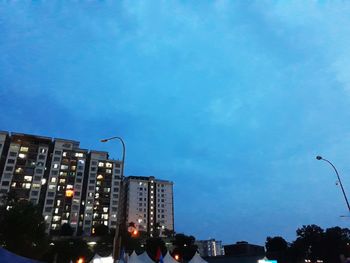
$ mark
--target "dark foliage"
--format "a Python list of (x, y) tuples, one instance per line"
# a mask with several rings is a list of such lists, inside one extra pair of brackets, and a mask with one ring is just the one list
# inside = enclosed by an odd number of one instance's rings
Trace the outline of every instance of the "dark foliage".
[(8, 198), (0, 208), (0, 242), (3, 247), (16, 254), (30, 258), (39, 259), (44, 254), (48, 247), (48, 240), (45, 231), (45, 223), (40, 210), (37, 206), (27, 201), (20, 201), (14, 202)]

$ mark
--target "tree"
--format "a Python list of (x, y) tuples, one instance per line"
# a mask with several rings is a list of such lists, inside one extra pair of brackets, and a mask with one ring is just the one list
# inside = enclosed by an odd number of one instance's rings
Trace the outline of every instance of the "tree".
[(323, 244), (324, 234), (324, 230), (320, 227), (316, 225), (304, 225), (296, 231), (297, 235), (297, 239), (291, 244), (290, 253), (290, 257), (294, 260), (298, 260), (307, 258), (314, 261), (324, 258), (324, 249)]
[(176, 234), (174, 239), (173, 244), (175, 247), (173, 251), (173, 254), (177, 254), (181, 257), (180, 258), (185, 260), (189, 260), (193, 257), (196, 252), (198, 248), (195, 244), (195, 239), (193, 236), (189, 236), (182, 234)]
[(162, 239), (158, 237), (153, 237), (155, 238), (150, 238), (146, 240), (146, 250), (148, 254), (151, 258), (155, 260), (158, 248), (160, 248), (161, 251), (164, 256), (167, 250), (165, 244), (165, 243)]
[(94, 227), (95, 231), (93, 235), (96, 236), (103, 236), (108, 235), (109, 231), (108, 227), (102, 224), (98, 224), (100, 225), (97, 225)]
[(65, 223), (61, 226), (60, 232), (60, 236), (72, 236), (74, 231), (72, 227), (69, 225), (71, 224)]
[(278, 261), (279, 262), (285, 262), (287, 258), (288, 244), (286, 240), (279, 236), (275, 236), (277, 237), (267, 237), (265, 245), (266, 249), (266, 255), (269, 259), (273, 259)]
[(56, 262), (68, 263), (71, 261), (76, 262), (77, 258), (84, 257), (86, 262), (89, 262), (93, 255), (92, 251), (89, 248), (86, 242), (80, 238), (68, 238), (70, 239), (65, 239), (54, 241), (50, 247), (50, 251), (45, 256), (44, 260), (48, 262), (54, 262), (56, 259)]
[(14, 253), (26, 257), (38, 259), (43, 255), (48, 247), (48, 241), (45, 232), (45, 221), (38, 206), (35, 205), (28, 201), (23, 200), (16, 202), (12, 202), (11, 200), (7, 200), (0, 208), (0, 240), (1, 246)]

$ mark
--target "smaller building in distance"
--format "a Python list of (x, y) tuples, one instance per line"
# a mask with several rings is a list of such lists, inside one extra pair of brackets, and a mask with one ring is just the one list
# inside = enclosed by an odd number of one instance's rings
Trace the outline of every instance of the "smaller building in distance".
[(199, 254), (203, 257), (207, 257), (220, 256), (224, 255), (224, 249), (222, 245), (222, 241), (218, 241), (214, 239), (211, 239), (207, 240), (199, 240), (194, 243), (197, 245)]
[(262, 258), (265, 254), (265, 250), (264, 246), (257, 245), (251, 244), (245, 241), (240, 241), (235, 244), (230, 245), (226, 245), (224, 246), (225, 256), (262, 256)]
[(167, 231), (174, 231), (174, 216), (173, 193), (173, 182), (169, 181), (156, 179), (155, 177), (135, 176), (130, 176), (126, 178), (126, 222), (130, 223), (133, 222), (138, 230), (146, 232), (150, 236), (165, 236)]

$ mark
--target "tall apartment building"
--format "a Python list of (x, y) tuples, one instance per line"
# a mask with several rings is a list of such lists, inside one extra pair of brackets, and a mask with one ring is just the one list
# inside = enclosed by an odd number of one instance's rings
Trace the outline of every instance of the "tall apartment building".
[(155, 179), (154, 177), (146, 177), (132, 176), (124, 179), (125, 185), (122, 190), (122, 161), (108, 159), (108, 152), (94, 151), (80, 148), (80, 143), (76, 141), (16, 133), (0, 132), (0, 195), (9, 193), (17, 199), (26, 199), (40, 206), (45, 220), (47, 233), (54, 235), (59, 233), (62, 225), (68, 223), (73, 229), (75, 235), (89, 235), (94, 234), (96, 225), (104, 225), (110, 228), (115, 228), (117, 224), (118, 212), (126, 223), (134, 222), (139, 230), (148, 232), (150, 236), (165, 229), (174, 231), (173, 192), (173, 182)]
[(174, 216), (173, 193), (173, 182), (156, 179), (153, 177), (129, 176), (126, 180), (126, 221), (135, 223), (136, 228), (140, 231), (146, 231), (151, 237), (159, 230), (162, 236), (162, 230), (167, 229), (173, 231), (174, 229)]
[(2, 176), (2, 174), (6, 160), (6, 155), (8, 148), (9, 143), (9, 139), (8, 132), (4, 132), (0, 131), (0, 180)]
[(54, 139), (54, 146), (49, 169), (49, 176), (48, 180), (43, 213), (46, 223), (46, 228), (48, 232), (54, 233), (59, 231), (62, 225), (66, 223), (70, 224), (76, 234), (78, 228), (80, 212), (84, 174), (88, 151), (84, 149), (79, 149), (79, 142), (60, 139)]
[(91, 151), (90, 155), (87, 181), (86, 188), (86, 197), (84, 201), (85, 205), (83, 219), (83, 228), (85, 235), (94, 234), (95, 231), (94, 226), (99, 225), (104, 225), (110, 228), (115, 228), (117, 223), (117, 217), (119, 210), (119, 203), (121, 184), (121, 177), (122, 161), (108, 160), (108, 153), (106, 152)]
[(51, 139), (47, 137), (28, 135), (16, 133), (12, 133), (7, 153), (2, 152), (6, 158), (0, 182), (0, 193), (10, 193), (19, 199), (27, 199), (36, 204), (38, 204), (42, 186), (46, 180), (46, 170), (48, 159), (49, 151), (51, 143)]

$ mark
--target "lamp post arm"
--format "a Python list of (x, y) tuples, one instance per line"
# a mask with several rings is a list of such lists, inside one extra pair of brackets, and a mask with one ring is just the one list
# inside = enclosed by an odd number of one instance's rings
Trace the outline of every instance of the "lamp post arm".
[(330, 164), (333, 168), (337, 176), (342, 192), (348, 208), (348, 209), (350, 213), (350, 207), (349, 202), (348, 200), (343, 186), (338, 172), (336, 168), (329, 160), (322, 158), (322, 160)]

